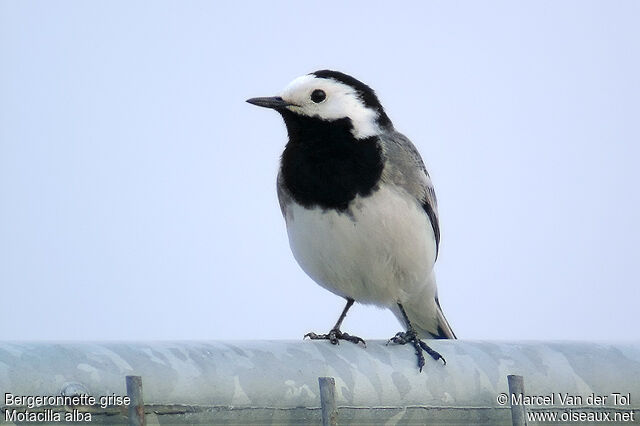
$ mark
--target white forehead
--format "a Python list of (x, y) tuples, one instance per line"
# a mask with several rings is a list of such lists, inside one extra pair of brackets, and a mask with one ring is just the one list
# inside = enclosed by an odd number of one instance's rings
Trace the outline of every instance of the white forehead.
[[(353, 126), (352, 134), (359, 139), (379, 134), (381, 130), (377, 122), (378, 112), (366, 106), (355, 89), (348, 85), (329, 78), (319, 78), (312, 74), (299, 76), (286, 86), (280, 95), (284, 100), (295, 105), (287, 107), (291, 111), (301, 115), (318, 117), (325, 120), (335, 120), (347, 117), (351, 119)], [(312, 92), (319, 89), (326, 93), (326, 98), (323, 102), (317, 103), (313, 102), (310, 97)]]
[(303, 97), (307, 98), (313, 90), (319, 89), (323, 90), (328, 94), (342, 94), (358, 98), (357, 94), (353, 88), (347, 85), (332, 79), (323, 78), (319, 78), (312, 74), (309, 74), (298, 77), (286, 86), (282, 93), (281, 97), (285, 100)]

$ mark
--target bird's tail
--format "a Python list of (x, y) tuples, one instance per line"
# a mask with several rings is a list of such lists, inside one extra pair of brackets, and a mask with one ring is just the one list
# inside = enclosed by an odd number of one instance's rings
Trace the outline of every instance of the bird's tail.
[(412, 324), (418, 335), (424, 338), (439, 339), (457, 339), (457, 338), (439, 306), (437, 308), (437, 315), (434, 323), (430, 324), (430, 326), (425, 327), (419, 322), (413, 322)]
[[(425, 309), (425, 303), (414, 304), (410, 301), (402, 305), (411, 322), (411, 324), (421, 338), (444, 339), (457, 339), (455, 334), (443, 313), (437, 297), (435, 299), (431, 298), (431, 303), (434, 303), (432, 309)], [(400, 322), (406, 327), (408, 326), (400, 309), (392, 308), (392, 310)], [(433, 314), (435, 309), (435, 317)]]
[(438, 299), (436, 296), (437, 314), (436, 318), (437, 328), (437, 334), (429, 332), (433, 338), (442, 339), (457, 339), (457, 338), (446, 318), (443, 313)]

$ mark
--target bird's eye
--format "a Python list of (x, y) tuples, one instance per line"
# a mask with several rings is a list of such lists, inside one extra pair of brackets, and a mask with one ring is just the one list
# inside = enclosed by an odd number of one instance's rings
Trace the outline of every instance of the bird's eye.
[(326, 99), (326, 94), (323, 90), (317, 89), (311, 93), (311, 100), (315, 103), (319, 103)]

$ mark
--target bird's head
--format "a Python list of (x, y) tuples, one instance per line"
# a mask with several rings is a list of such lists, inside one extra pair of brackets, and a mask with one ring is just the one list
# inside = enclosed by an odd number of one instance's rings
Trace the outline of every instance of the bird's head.
[(392, 127), (392, 123), (386, 114), (375, 93), (369, 86), (350, 76), (340, 72), (328, 70), (321, 70), (296, 78), (286, 87), (279, 96), (254, 98), (247, 100), (251, 104), (274, 109), (282, 114), (285, 120), (295, 120), (299, 118), (308, 118), (329, 122), (349, 120), (351, 127), (351, 132), (356, 139), (363, 139), (380, 134), (384, 129)]

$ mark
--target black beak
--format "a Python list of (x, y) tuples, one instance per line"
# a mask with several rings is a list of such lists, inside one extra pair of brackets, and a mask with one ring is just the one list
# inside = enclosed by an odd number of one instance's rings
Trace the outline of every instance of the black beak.
[(258, 97), (252, 98), (247, 100), (248, 103), (262, 107), (276, 109), (276, 110), (283, 109), (288, 106), (293, 105), (283, 100), (281, 97)]

